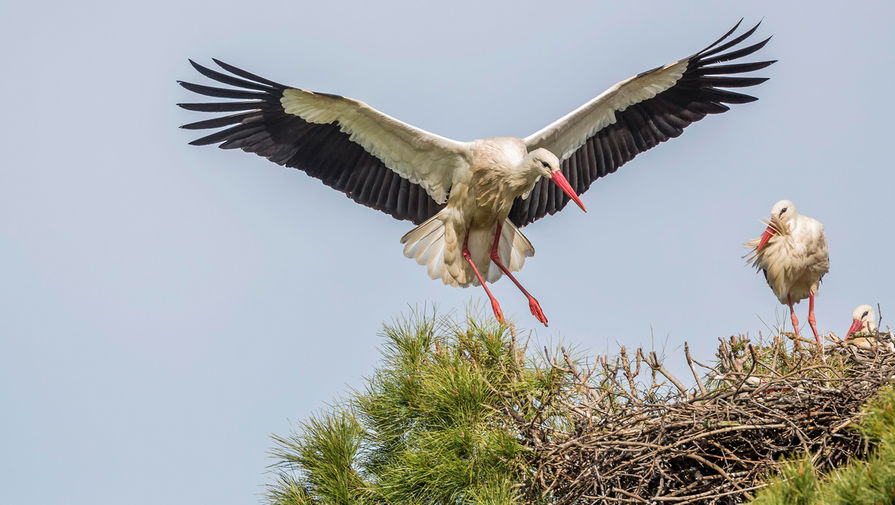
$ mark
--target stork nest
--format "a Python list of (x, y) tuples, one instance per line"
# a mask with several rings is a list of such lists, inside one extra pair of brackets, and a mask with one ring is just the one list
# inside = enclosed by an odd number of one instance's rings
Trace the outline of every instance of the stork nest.
[(871, 443), (850, 426), (862, 417), (861, 407), (895, 376), (895, 353), (892, 333), (873, 333), (859, 347), (829, 335), (823, 360), (814, 342), (787, 335), (774, 337), (770, 342), (753, 342), (741, 336), (719, 341), (716, 366), (703, 365), (692, 358), (685, 343), (685, 355), (696, 385), (688, 389), (664, 367), (654, 352), (646, 353), (639, 348), (630, 356), (623, 347), (615, 361), (602, 358), (590, 367), (575, 363), (564, 349), (547, 360), (562, 379), (551, 392), (540, 398), (508, 398), (505, 407), (522, 434), (522, 443), (528, 448), (529, 480), (522, 488), (528, 502), (560, 504), (638, 504), (743, 503), (775, 473), (783, 459), (807, 453), (819, 471), (832, 469), (868, 452)]

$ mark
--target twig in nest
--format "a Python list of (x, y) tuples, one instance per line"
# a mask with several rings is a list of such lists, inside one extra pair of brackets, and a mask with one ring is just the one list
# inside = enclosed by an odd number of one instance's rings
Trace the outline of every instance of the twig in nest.
[(687, 389), (682, 384), (682, 383), (666, 370), (662, 364), (658, 359), (655, 352), (650, 351), (648, 365), (654, 370), (660, 373), (676, 386), (682, 395), (687, 396)]
[(707, 392), (700, 377), (695, 368), (693, 359), (690, 354), (689, 347), (687, 342), (685, 342), (684, 345), (685, 354), (688, 364), (700, 391), (700, 394), (703, 395), (707, 394)]

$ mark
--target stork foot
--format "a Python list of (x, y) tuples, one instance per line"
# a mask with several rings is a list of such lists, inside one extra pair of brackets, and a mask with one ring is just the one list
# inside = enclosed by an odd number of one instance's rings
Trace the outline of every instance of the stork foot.
[(543, 312), (537, 300), (533, 296), (528, 296), (530, 308), (531, 312), (536, 318), (540, 322), (546, 326), (548, 326), (548, 322), (546, 317)]
[(491, 298), (492, 309), (497, 320), (502, 324), (506, 324), (502, 311), (496, 299)]

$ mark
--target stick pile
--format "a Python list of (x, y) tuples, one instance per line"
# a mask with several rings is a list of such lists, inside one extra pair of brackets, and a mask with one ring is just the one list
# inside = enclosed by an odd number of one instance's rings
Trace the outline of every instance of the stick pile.
[(720, 341), (715, 367), (695, 362), (685, 344), (685, 355), (696, 384), (691, 390), (666, 370), (655, 354), (637, 350), (631, 357), (624, 348), (614, 362), (603, 358), (590, 366), (577, 365), (563, 349), (560, 356), (546, 356), (552, 368), (564, 378), (553, 391), (541, 398), (508, 398), (505, 407), (516, 423), (529, 454), (530, 479), (520, 490), (528, 502), (564, 504), (725, 504), (746, 502), (776, 469), (780, 459), (809, 453), (819, 471), (829, 470), (867, 453), (870, 444), (849, 426), (861, 417), (860, 407), (895, 376), (895, 356), (892, 332), (872, 334), (863, 349), (831, 337), (823, 360), (812, 344), (802, 346), (796, 337), (794, 350), (786, 345), (794, 336), (776, 337), (770, 342), (754, 344), (742, 337)]

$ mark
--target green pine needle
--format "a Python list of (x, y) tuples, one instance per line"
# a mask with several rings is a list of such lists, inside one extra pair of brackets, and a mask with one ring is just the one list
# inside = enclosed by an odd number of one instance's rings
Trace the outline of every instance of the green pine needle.
[[(345, 403), (307, 421), (288, 437), (275, 436), (276, 447), (273, 453), (278, 480), (271, 485), (267, 496), (272, 505), (325, 504), (479, 504), (508, 505), (516, 502), (515, 484), (522, 450), (511, 424), (503, 417), (500, 394), (530, 370), (521, 370), (513, 354), (506, 326), (472, 324), (462, 329), (432, 316), (417, 316), (385, 328), (382, 364)], [(547, 384), (545, 379), (524, 381), (534, 395)]]

